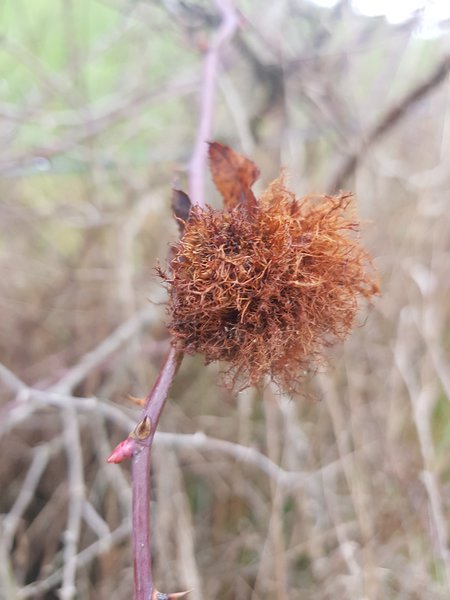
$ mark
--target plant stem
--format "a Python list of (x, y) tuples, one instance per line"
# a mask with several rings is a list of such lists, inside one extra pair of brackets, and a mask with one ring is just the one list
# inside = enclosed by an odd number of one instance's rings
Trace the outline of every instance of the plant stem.
[[(145, 417), (149, 417), (151, 428), (149, 436), (139, 446), (139, 451), (134, 454), (132, 461), (132, 534), (135, 591), (133, 600), (152, 600), (154, 592), (151, 564), (150, 490), (150, 475), (151, 449), (154, 436), (170, 385), (182, 360), (182, 355), (172, 347), (154, 385), (146, 400), (140, 423), (144, 422)], [(222, 21), (205, 57), (202, 84), (200, 118), (195, 145), (189, 168), (189, 189), (192, 205), (204, 206), (204, 183), (207, 160), (207, 142), (211, 133), (215, 88), (219, 59), (219, 53), (222, 46), (235, 32), (238, 22), (238, 17), (232, 0), (215, 0), (222, 17)]]
[(194, 148), (189, 167), (189, 194), (192, 204), (203, 207), (205, 203), (204, 182), (207, 163), (207, 146), (206, 142), (210, 140), (213, 117), (213, 110), (216, 82), (221, 48), (234, 33), (238, 24), (238, 16), (232, 0), (215, 0), (222, 17), (220, 26), (210, 44), (204, 59), (201, 89), (201, 95), (200, 118)]
[(151, 392), (147, 396), (145, 406), (141, 415), (141, 423), (147, 416), (150, 420), (151, 427), (150, 434), (132, 459), (132, 535), (134, 578), (135, 585), (134, 600), (151, 600), (153, 592), (153, 587), (151, 557), (150, 510), (150, 473), (151, 451), (154, 436), (162, 410), (166, 400), (170, 386), (182, 360), (182, 354), (172, 347), (169, 352)]

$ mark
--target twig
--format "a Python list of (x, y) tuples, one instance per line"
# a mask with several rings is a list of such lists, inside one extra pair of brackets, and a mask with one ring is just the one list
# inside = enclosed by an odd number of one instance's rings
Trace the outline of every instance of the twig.
[(444, 503), (434, 465), (435, 461), (435, 452), (431, 427), (431, 416), (436, 400), (436, 382), (426, 383), (419, 378), (414, 370), (410, 347), (404, 340), (409, 340), (403, 329), (411, 328), (412, 316), (410, 306), (402, 309), (400, 313), (398, 338), (394, 353), (394, 358), (397, 369), (403, 379), (411, 404), (414, 423), (417, 432), (420, 450), (423, 464), (422, 479), (428, 498), (430, 517), (433, 526), (434, 540), (442, 563), (447, 586), (450, 584), (450, 553), (448, 548), (449, 534), (445, 516)]
[(444, 80), (450, 71), (450, 56), (446, 56), (430, 74), (427, 79), (422, 82), (413, 89), (397, 104), (392, 107), (384, 114), (376, 125), (368, 134), (363, 142), (347, 158), (334, 176), (329, 187), (331, 191), (341, 189), (347, 179), (353, 174), (362, 158), (366, 155), (370, 147), (403, 119), (412, 107), (421, 100)]
[[(34, 160), (49, 160), (54, 157), (79, 148), (82, 144), (94, 139), (117, 123), (129, 121), (133, 116), (137, 117), (150, 102), (164, 102), (168, 98), (172, 98), (176, 95), (184, 96), (193, 90), (196, 82), (190, 78), (179, 82), (179, 77), (176, 81), (171, 81), (161, 90), (144, 93), (138, 91), (124, 103), (115, 102), (107, 111), (91, 119), (88, 128), (80, 126), (86, 121), (80, 118), (78, 124), (74, 119), (73, 123), (69, 121), (70, 132), (65, 136), (58, 139), (51, 143), (33, 148), (32, 157), (29, 150), (14, 154), (9, 153), (0, 155), (0, 173), (12, 174), (18, 169), (34, 164)], [(28, 116), (18, 112), (15, 119), (21, 124)], [(35, 111), (31, 111), (28, 120), (36, 119)], [(91, 110), (90, 106), (85, 108)]]
[[(287, 471), (272, 461), (265, 455), (255, 448), (226, 440), (214, 438), (200, 431), (188, 434), (155, 431), (155, 445), (200, 452), (217, 453), (229, 456), (242, 463), (257, 469), (289, 491), (293, 491), (303, 488), (315, 477), (319, 476), (321, 472), (341, 470), (342, 460), (349, 460), (353, 458), (353, 453), (349, 452), (338, 461), (330, 463), (313, 472), (299, 471)], [(25, 407), (22, 403), (16, 403), (7, 413), (0, 430), (0, 436), (25, 420), (31, 418), (37, 411), (47, 407), (54, 407), (60, 409), (69, 404), (82, 413), (99, 414), (125, 431), (129, 431), (135, 424), (135, 420), (126, 414), (124, 410), (98, 398), (77, 397), (70, 395), (27, 388), (23, 383), (28, 399)], [(154, 422), (152, 430), (156, 430)]]
[(203, 66), (203, 73), (201, 85), (201, 97), (200, 120), (193, 152), (189, 166), (189, 195), (193, 205), (204, 206), (205, 202), (204, 183), (207, 159), (207, 142), (211, 135), (213, 108), (220, 49), (233, 34), (237, 28), (238, 16), (231, 0), (215, 0), (218, 8), (222, 15), (222, 22), (206, 54)]
[(155, 433), (163, 407), (167, 398), (168, 391), (181, 361), (182, 355), (172, 347), (160, 372), (159, 376), (146, 400), (146, 405), (142, 412), (140, 424), (149, 420), (149, 427), (148, 436), (142, 442), (132, 461), (132, 531), (135, 595), (135, 600), (149, 600), (153, 593), (153, 585), (151, 564), (150, 501), (150, 471), (151, 449)]
[(133, 453), (132, 470), (132, 530), (135, 600), (148, 600), (153, 597), (153, 585), (151, 565), (151, 536), (149, 507), (150, 503), (150, 471), (151, 449), (155, 433), (163, 407), (167, 398), (169, 388), (181, 362), (182, 354), (172, 346), (165, 362), (151, 391), (145, 399), (145, 406), (141, 415), (141, 419), (131, 435), (125, 441), (121, 442), (109, 458), (107, 462), (121, 462), (114, 457), (118, 454), (118, 449), (126, 445), (130, 454)]
[(15, 427), (33, 416), (39, 410), (48, 407), (64, 408), (67, 404), (71, 404), (79, 410), (85, 412), (94, 414), (98, 413), (128, 431), (132, 422), (131, 418), (126, 416), (123, 410), (105, 401), (100, 400), (94, 397), (90, 398), (84, 397), (77, 397), (66, 394), (38, 390), (31, 388), (24, 388), (23, 394), (23, 401), (17, 400), (11, 402), (4, 406), (0, 412), (0, 438)]
[[(172, 347), (153, 389), (147, 397), (145, 407), (142, 413), (140, 422), (134, 431), (139, 446), (139, 440), (143, 442), (134, 454), (132, 464), (132, 523), (133, 557), (135, 590), (134, 595), (135, 600), (148, 600), (153, 597), (156, 591), (153, 586), (151, 562), (151, 536), (149, 506), (150, 502), (150, 470), (151, 448), (154, 436), (170, 385), (183, 357)], [(220, 48), (233, 33), (237, 25), (237, 15), (231, 0), (215, 0), (222, 15), (222, 22), (205, 57), (203, 74), (200, 118), (195, 145), (189, 168), (189, 193), (193, 205), (204, 206), (204, 183), (207, 159), (207, 143), (211, 129), (215, 86)]]
[(22, 392), (27, 389), (26, 384), (20, 379), (9, 369), (4, 365), (0, 363), (0, 380), (10, 389), (14, 392), (18, 393)]
[(60, 445), (58, 440), (58, 444), (46, 444), (36, 449), (29, 468), (24, 480), (20, 491), (14, 503), (9, 512), (4, 518), (2, 525), (3, 532), (0, 543), (2, 560), (2, 565), (9, 555), (11, 550), (18, 525), (33, 498), (35, 497), (36, 489), (46, 468), (47, 468), (53, 450)]
[(64, 533), (64, 560), (62, 585), (59, 595), (62, 600), (72, 600), (76, 595), (76, 559), (81, 528), (83, 510), (85, 495), (85, 485), (79, 421), (75, 408), (71, 404), (67, 404), (62, 413), (62, 420), (64, 432), (64, 442), (67, 460), (68, 470), (69, 494), (68, 512), (66, 529)]
[[(75, 556), (77, 570), (78, 569), (89, 564), (102, 554), (107, 552), (116, 545), (118, 545), (128, 538), (130, 533), (130, 523), (127, 518), (111, 533), (96, 541)], [(54, 571), (47, 578), (35, 583), (29, 584), (17, 592), (17, 598), (22, 599), (31, 598), (35, 598), (55, 587), (62, 579), (63, 569), (59, 568)]]
[(68, 371), (65, 374), (51, 390), (56, 392), (69, 393), (78, 385), (98, 366), (110, 355), (118, 349), (134, 335), (140, 330), (143, 325), (153, 320), (156, 312), (154, 305), (149, 305), (144, 309), (131, 317), (119, 326), (93, 350), (85, 354), (77, 364)]

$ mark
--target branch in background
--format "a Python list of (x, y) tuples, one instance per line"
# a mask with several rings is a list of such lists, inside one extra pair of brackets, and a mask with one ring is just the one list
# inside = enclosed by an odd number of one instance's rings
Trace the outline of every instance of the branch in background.
[(399, 103), (388, 110), (367, 136), (360, 146), (349, 156), (341, 166), (333, 178), (329, 188), (331, 190), (338, 190), (342, 188), (346, 181), (355, 171), (358, 165), (365, 156), (371, 146), (407, 116), (412, 107), (423, 99), (441, 83), (443, 82), (450, 71), (450, 56), (445, 56), (428, 78), (408, 93)]
[(230, 0), (215, 0), (222, 15), (222, 23), (210, 45), (205, 57), (201, 87), (201, 98), (200, 119), (194, 149), (189, 166), (189, 195), (193, 205), (204, 206), (205, 202), (204, 184), (208, 151), (206, 142), (210, 140), (211, 134), (214, 98), (220, 50), (225, 43), (233, 34), (237, 28), (238, 18), (235, 8)]
[[(168, 99), (178, 96), (183, 96), (191, 93), (196, 85), (195, 79), (190, 76), (179, 82), (179, 78), (170, 81), (161, 89), (145, 92), (137, 91), (123, 101), (123, 91), (117, 99), (113, 98), (107, 111), (101, 112), (94, 106), (85, 106), (83, 111), (90, 111), (94, 114), (89, 123), (89, 127), (82, 127), (85, 117), (77, 119), (69, 114), (65, 121), (55, 123), (55, 127), (60, 126), (69, 129), (69, 133), (54, 140), (54, 142), (39, 146), (14, 154), (10, 151), (0, 156), (0, 174), (13, 174), (23, 168), (33, 166), (39, 161), (48, 160), (71, 151), (92, 140), (119, 123), (127, 122), (138, 117), (150, 103), (163, 103)], [(10, 114), (6, 113), (4, 106), (0, 106), (0, 113), (3, 118), (21, 123), (29, 121), (34, 122), (42, 118), (33, 110)]]
[[(226, 440), (211, 437), (200, 431), (190, 434), (163, 432), (156, 432), (154, 418), (149, 417), (152, 423), (152, 431), (155, 436), (156, 446), (170, 447), (188, 451), (215, 453), (231, 457), (240, 462), (256, 469), (286, 489), (288, 492), (304, 488), (324, 471), (336, 472), (340, 467), (340, 463), (332, 462), (315, 471), (288, 471), (271, 461), (265, 454), (254, 448)], [(85, 398), (29, 388), (22, 382), (20, 382), (25, 401), (6, 405), (0, 431), (0, 437), (7, 431), (29, 419), (38, 418), (36, 413), (44, 408), (53, 407), (61, 409), (70, 404), (78, 411), (87, 415), (100, 414), (108, 421), (125, 430), (132, 428), (134, 424), (134, 420), (120, 409), (108, 402), (95, 398)], [(10, 371), (0, 364), (0, 379), (6, 383)], [(145, 411), (142, 412), (140, 424), (145, 420)], [(133, 441), (133, 448), (136, 448), (136, 435)], [(351, 459), (354, 454), (350, 454), (343, 458)], [(14, 391), (15, 387), (10, 387)]]
[(155, 320), (155, 306), (152, 304), (133, 315), (114, 330), (92, 350), (86, 353), (79, 361), (79, 362), (66, 372), (56, 385), (51, 388), (51, 391), (62, 393), (68, 393), (85, 380), (88, 375), (112, 354), (116, 351), (128, 341), (145, 325)]
[[(113, 531), (100, 538), (88, 546), (76, 556), (76, 561), (77, 569), (90, 565), (99, 556), (108, 551), (113, 547), (126, 541), (130, 534), (130, 523), (128, 519), (124, 519), (122, 523)], [(63, 567), (53, 570), (49, 576), (34, 583), (29, 584), (17, 592), (17, 599), (24, 600), (30, 598), (35, 598), (44, 593), (52, 589), (61, 582), (63, 575)]]

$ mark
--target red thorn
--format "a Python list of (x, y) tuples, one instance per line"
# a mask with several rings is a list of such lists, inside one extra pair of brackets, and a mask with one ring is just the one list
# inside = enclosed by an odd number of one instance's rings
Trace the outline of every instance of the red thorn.
[(136, 441), (132, 438), (127, 438), (119, 443), (107, 459), (106, 463), (119, 463), (128, 458), (130, 458), (135, 454), (137, 447)]

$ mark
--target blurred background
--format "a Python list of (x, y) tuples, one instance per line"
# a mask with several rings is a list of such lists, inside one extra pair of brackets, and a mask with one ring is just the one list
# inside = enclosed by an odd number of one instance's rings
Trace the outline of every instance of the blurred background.
[[(373, 253), (382, 280), (382, 295), (370, 310), (363, 309), (355, 332), (345, 345), (330, 351), (328, 369), (309, 378), (300, 397), (289, 398), (270, 388), (233, 394), (220, 385), (219, 365), (204, 367), (202, 357), (186, 358), (174, 383), (160, 425), (153, 458), (152, 519), (156, 585), (165, 592), (193, 588), (191, 599), (254, 600), (433, 600), (450, 598), (449, 516), (450, 512), (450, 205), (449, 5), (445, 2), (315, 2), (304, 0), (235, 0), (241, 16), (239, 29), (223, 50), (214, 109), (213, 137), (247, 155), (262, 169), (258, 192), (286, 166), (297, 195), (352, 190), (357, 196), (365, 246)], [(130, 554), (130, 464), (105, 465), (106, 456), (131, 429), (139, 413), (126, 395), (144, 396), (152, 384), (170, 344), (165, 329), (164, 290), (154, 272), (158, 260), (164, 266), (169, 243), (178, 237), (169, 202), (173, 184), (187, 190), (186, 172), (198, 125), (204, 51), (221, 22), (216, 3), (204, 0), (2, 0), (0, 8), (0, 593), (2, 599), (128, 599), (132, 596), (133, 577)], [(220, 207), (219, 195), (207, 181), (208, 203)]]

